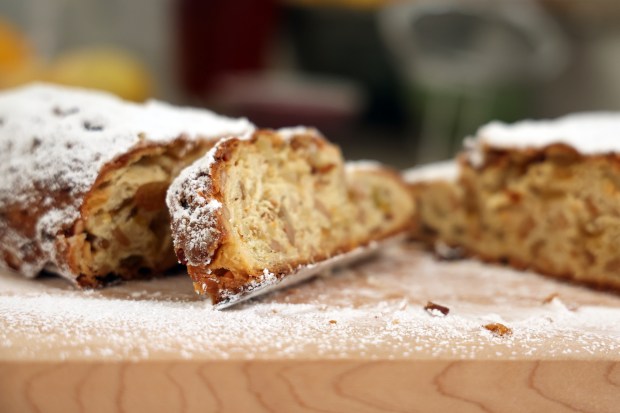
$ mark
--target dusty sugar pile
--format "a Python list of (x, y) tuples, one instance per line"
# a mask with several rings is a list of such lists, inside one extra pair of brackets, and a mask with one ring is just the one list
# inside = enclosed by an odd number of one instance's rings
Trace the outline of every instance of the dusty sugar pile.
[[(443, 263), (409, 245), (393, 247), (378, 258), (341, 272), (335, 277), (318, 279), (292, 289), (278, 292), (225, 311), (217, 311), (193, 294), (190, 280), (184, 275), (146, 282), (134, 282), (95, 292), (75, 291), (58, 279), (28, 280), (8, 275), (0, 277), (0, 359), (88, 359), (196, 358), (200, 359), (349, 358), (402, 359), (435, 357), (448, 358), (591, 358), (620, 353), (620, 297), (553, 282), (535, 275), (469, 261)], [(438, 317), (425, 310), (428, 300), (450, 309), (446, 316)], [(503, 336), (483, 326), (498, 324), (506, 327), (511, 331)]]

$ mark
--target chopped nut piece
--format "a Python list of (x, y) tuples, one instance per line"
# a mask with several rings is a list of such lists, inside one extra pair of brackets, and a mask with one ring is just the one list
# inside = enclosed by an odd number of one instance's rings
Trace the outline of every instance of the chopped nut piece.
[(431, 316), (438, 317), (442, 317), (447, 316), (450, 310), (449, 308), (429, 301), (424, 308)]
[(338, 322), (335, 320), (329, 320), (329, 323), (331, 324), (335, 324)]
[(512, 329), (500, 323), (491, 323), (483, 326), (486, 329), (498, 336), (507, 336), (512, 335)]

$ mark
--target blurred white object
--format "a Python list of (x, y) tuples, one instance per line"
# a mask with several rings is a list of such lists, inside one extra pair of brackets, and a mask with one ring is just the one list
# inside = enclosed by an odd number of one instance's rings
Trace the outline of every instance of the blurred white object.
[(403, 2), (387, 8), (380, 15), (380, 28), (385, 41), (395, 58), (406, 84), (420, 88), (428, 93), (422, 109), (422, 127), (418, 150), (418, 160), (447, 158), (459, 143), (454, 141), (492, 118), (503, 89), (523, 90), (535, 84), (555, 77), (565, 68), (569, 59), (569, 48), (562, 32), (556, 23), (534, 1), (458, 0)]

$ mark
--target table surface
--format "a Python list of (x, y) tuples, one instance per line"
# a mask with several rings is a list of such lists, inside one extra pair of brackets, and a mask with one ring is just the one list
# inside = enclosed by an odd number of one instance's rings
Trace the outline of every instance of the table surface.
[[(130, 282), (98, 291), (79, 291), (62, 279), (49, 277), (32, 280), (9, 274), (0, 274), (0, 361), (20, 362), (97, 361), (168, 361), (173, 360), (230, 361), (259, 360), (588, 360), (620, 361), (620, 296), (579, 287), (530, 273), (472, 261), (440, 261), (414, 244), (404, 243), (386, 249), (377, 256), (354, 266), (222, 311), (213, 310), (209, 303), (194, 294), (189, 278), (182, 274), (154, 280)], [(448, 315), (431, 314), (424, 308), (428, 301), (449, 307)], [(512, 332), (500, 336), (483, 326), (499, 322)]]

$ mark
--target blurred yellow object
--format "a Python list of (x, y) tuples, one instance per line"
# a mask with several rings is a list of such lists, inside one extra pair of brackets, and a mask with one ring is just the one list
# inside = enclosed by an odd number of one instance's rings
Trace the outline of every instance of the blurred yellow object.
[(153, 81), (150, 73), (144, 64), (127, 52), (112, 48), (90, 48), (65, 53), (61, 55), (50, 65), (47, 76), (49, 81), (66, 85), (104, 90), (115, 94), (125, 99), (136, 101), (142, 101), (153, 95)]
[(15, 27), (5, 20), (0, 17), (0, 88), (10, 87), (42, 78), (42, 67), (35, 57), (31, 46), (26, 36)]
[(4, 72), (18, 70), (29, 62), (33, 57), (32, 49), (25, 35), (8, 22), (0, 18), (0, 71)]
[(0, 70), (0, 89), (9, 88), (36, 81), (43, 81), (47, 80), (45, 69), (45, 67), (40, 61), (33, 59), (22, 65), (7, 71)]

